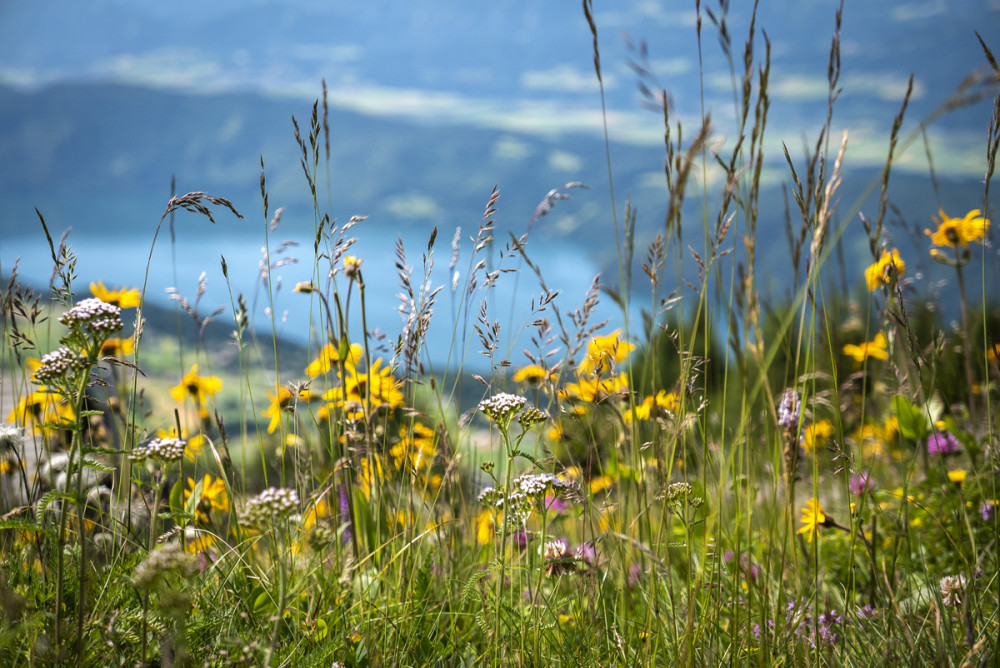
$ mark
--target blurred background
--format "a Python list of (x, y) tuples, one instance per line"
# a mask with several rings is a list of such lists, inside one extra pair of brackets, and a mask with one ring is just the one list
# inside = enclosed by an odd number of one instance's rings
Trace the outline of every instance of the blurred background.
[[(586, 183), (533, 228), (527, 247), (566, 311), (578, 307), (595, 274), (614, 287), (618, 279), (599, 90), (593, 67), (592, 37), (579, 2), (427, 0), (351, 3), (310, 0), (197, 2), (4, 0), (0, 2), (0, 269), (5, 278), (18, 260), (21, 278), (45, 286), (52, 270), (49, 249), (34, 209), (39, 209), (55, 236), (72, 227), (69, 242), (78, 254), (79, 291), (92, 279), (111, 285), (141, 285), (153, 234), (171, 192), (201, 191), (230, 199), (246, 220), (217, 210), (217, 224), (183, 212), (156, 243), (147, 298), (166, 305), (169, 287), (193, 300), (202, 271), (206, 282), (203, 310), (230, 303), (219, 260), (226, 257), (235, 294), (256, 292), (266, 225), (259, 184), (263, 159), (271, 210), (286, 207), (278, 229), (271, 233), (272, 260), (281, 241), (296, 241), (281, 257), (301, 259), (274, 270), (282, 285), (275, 306), (281, 335), (304, 343), (308, 329), (294, 283), (312, 276), (313, 207), (293, 133), (293, 114), (305, 132), (325, 79), (331, 138), (329, 172), (320, 167), (319, 206), (342, 224), (355, 214), (370, 217), (353, 229), (368, 285), (369, 327), (393, 334), (400, 329), (393, 241), (401, 239), (417, 283), (431, 230), (438, 228), (433, 284), (445, 286), (437, 310), (448, 312), (452, 237), (460, 227), (462, 270), (494, 184), (499, 187), (497, 251), (510, 233), (522, 234), (545, 193), (568, 182)], [(645, 108), (633, 63), (648, 43), (647, 68), (672, 101), (671, 121), (682, 124), (687, 139), (697, 134), (703, 107), (713, 119), (713, 146), (731, 147), (737, 130), (737, 100), (752, 3), (703, 2), (700, 66), (694, 1), (596, 2), (594, 7), (604, 75), (611, 160), (619, 222), (628, 197), (637, 210), (636, 261), (662, 226), (666, 205), (662, 114)], [(841, 88), (833, 115), (832, 152), (843, 128), (850, 131), (839, 215), (856, 212), (858, 195), (877, 177), (885, 161), (889, 132), (912, 73), (915, 87), (903, 127), (904, 136), (943, 103), (970, 73), (987, 65), (974, 30), (1000, 54), (1000, 0), (917, 0), (913, 2), (847, 2), (841, 32)], [(779, 291), (788, 278), (783, 185), (789, 181), (782, 143), (801, 168), (827, 116), (827, 69), (838, 2), (765, 0), (755, 22), (771, 41), (770, 98), (760, 232), (776, 242), (762, 249), (758, 277)], [(897, 160), (890, 187), (893, 243), (918, 243), (939, 206), (955, 217), (984, 206), (985, 142), (991, 107), (984, 101), (941, 116)], [(709, 195), (689, 191), (685, 243), (700, 243), (705, 205), (711, 220), (719, 188), (709, 172)], [(861, 225), (844, 239), (846, 278), (855, 287), (871, 258)], [(535, 278), (525, 273), (518, 281), (517, 328), (527, 316), (525, 299), (540, 292)], [(514, 289), (510, 284), (497, 293), (496, 304), (508, 304)], [(263, 323), (265, 299), (254, 302), (253, 320)], [(860, 203), (860, 211), (873, 216), (878, 196)], [(763, 62), (764, 39), (757, 33), (755, 63)], [(605, 299), (602, 314), (617, 319), (616, 309)]]

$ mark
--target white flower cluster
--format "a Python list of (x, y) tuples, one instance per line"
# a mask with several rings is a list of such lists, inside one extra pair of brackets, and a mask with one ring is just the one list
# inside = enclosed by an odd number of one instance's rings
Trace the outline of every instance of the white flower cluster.
[(523, 430), (526, 430), (539, 423), (546, 421), (549, 417), (547, 413), (534, 407), (527, 407), (518, 414), (518, 420)]
[(186, 446), (186, 441), (175, 437), (167, 437), (154, 439), (142, 447), (136, 448), (129, 456), (134, 461), (140, 461), (146, 458), (151, 458), (158, 459), (165, 462), (173, 462), (178, 461), (183, 457)]
[(495, 505), (499, 502), (502, 502), (504, 495), (501, 491), (493, 487), (487, 487), (481, 491), (478, 497), (479, 502), (484, 505)]
[(701, 497), (693, 496), (694, 489), (689, 483), (683, 482), (678, 482), (668, 485), (666, 492), (666, 504), (677, 512), (679, 512), (689, 505), (692, 508), (699, 508), (705, 500)]
[(540, 474), (525, 474), (515, 479), (512, 484), (524, 494), (529, 497), (543, 497), (550, 490), (557, 494), (572, 489), (572, 484), (551, 473), (542, 473)]
[(72, 372), (86, 368), (86, 359), (67, 347), (62, 347), (45, 355), (41, 359), (41, 363), (34, 375), (35, 381), (41, 384), (49, 384), (58, 379), (66, 378)]
[(93, 333), (107, 335), (121, 330), (123, 326), (121, 318), (121, 309), (98, 298), (89, 298), (81, 301), (60, 316), (59, 321), (66, 326), (72, 329), (76, 328), (88, 330)]
[(956, 575), (942, 577), (939, 584), (943, 600), (944, 606), (956, 606), (962, 603), (961, 596), (965, 587), (966, 579), (963, 575)]
[(670, 502), (678, 501), (691, 494), (693, 490), (692, 486), (688, 483), (684, 482), (677, 482), (669, 485), (667, 489), (667, 500)]
[(487, 487), (477, 497), (484, 506), (491, 506), (499, 510), (503, 510), (510, 522), (514, 524), (525, 524), (536, 506), (545, 502), (548, 490), (558, 495), (572, 489), (572, 484), (550, 473), (528, 474), (520, 476), (512, 481), (510, 494), (501, 489)]
[(480, 402), (479, 406), (479, 410), (486, 414), (489, 418), (501, 424), (508, 425), (511, 419), (522, 410), (527, 401), (525, 397), (508, 393), (500, 393)]
[(510, 494), (505, 494), (504, 490), (488, 487), (479, 494), (478, 499), (484, 506), (491, 506), (504, 512), (506, 520), (517, 525), (524, 524), (532, 512), (532, 499), (519, 491), (514, 491)]
[(145, 560), (136, 567), (133, 577), (133, 582), (137, 588), (145, 590), (153, 589), (162, 578), (172, 573), (176, 573), (188, 579), (193, 576), (199, 571), (199, 562), (195, 556), (186, 552), (179, 544), (170, 543), (152, 551)]
[(250, 523), (263, 528), (268, 522), (280, 517), (287, 517), (297, 510), (300, 504), (299, 498), (296, 490), (287, 488), (278, 488), (270, 487), (246, 502), (245, 517)]

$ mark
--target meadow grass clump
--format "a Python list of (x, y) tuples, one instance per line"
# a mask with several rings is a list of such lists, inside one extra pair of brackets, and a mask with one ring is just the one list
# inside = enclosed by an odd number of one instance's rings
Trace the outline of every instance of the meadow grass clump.
[[(283, 213), (270, 207), (263, 160), (260, 180), (264, 245), (255, 295), (233, 294), (226, 260), (220, 268), (231, 295), (231, 340), (220, 347), (204, 335), (222, 311), (200, 312), (205, 274), (193, 304), (175, 291), (170, 298), (197, 324), (194, 342), (147, 329), (145, 289), (91, 283), (89, 298), (78, 290), (72, 247), (49, 240), (55, 269), (48, 299), (19, 282), (15, 266), (3, 285), (3, 388), (14, 401), (0, 428), (0, 664), (14, 665), (995, 665), (1000, 658), (998, 390), (1000, 357), (989, 190), (1000, 140), (1000, 96), (988, 121), (984, 198), (964, 212), (929, 212), (919, 257), (890, 244), (884, 221), (909, 93), (889, 130), (889, 149), (872, 217), (857, 208), (835, 216), (851, 142), (830, 137), (833, 107), (839, 93), (839, 10), (830, 52), (828, 113), (804, 165), (785, 152), (793, 200), (786, 227), (792, 283), (772, 294), (761, 288), (759, 203), (768, 115), (769, 42), (752, 21), (739, 73), (725, 10), (703, 12), (697, 2), (699, 50), (703, 28), (715, 30), (732, 69), (736, 141), (712, 144), (716, 126), (706, 111), (694, 132), (682, 133), (666, 90), (657, 85), (643, 47), (634, 62), (648, 105), (661, 114), (665, 138), (666, 220), (636, 261), (637, 217), (629, 204), (612, 231), (621, 268), (617, 287), (598, 276), (572, 308), (546, 286), (544, 261), (529, 256), (531, 226), (580, 183), (551, 190), (523, 232), (499, 250), (494, 215), (501, 204), (499, 189), (491, 191), (465, 263), (457, 230), (452, 243), (448, 287), (431, 282), (438, 229), (432, 231), (415, 272), (401, 240), (394, 249), (404, 319), (395, 339), (369, 329), (364, 260), (351, 249), (365, 217), (339, 224), (321, 203), (330, 145), (325, 94), (295, 133), (315, 214), (311, 275), (293, 288), (310, 317), (309, 359), (292, 364), (276, 333), (273, 297), (291, 245), (273, 241)], [(509, 279), (538, 288), (521, 326), (498, 319), (494, 286)], [(861, 232), (871, 263), (835, 288), (828, 260)], [(242, 217), (227, 200), (197, 192), (171, 198), (159, 224), (183, 210), (207, 218), (220, 209)], [(917, 267), (943, 263), (954, 278), (931, 292)], [(622, 306), (621, 323), (596, 322), (595, 307), (605, 297)], [(597, 79), (603, 83), (597, 25), (586, 1)], [(995, 95), (1000, 69), (983, 43), (990, 69), (978, 83)], [(701, 219), (690, 222), (685, 198), (697, 191), (705, 203)], [(436, 369), (427, 350), (431, 342), (459, 364)], [(271, 333), (254, 328), (250, 314), (267, 306)], [(713, 158), (724, 178), (719, 193), (708, 192)], [(434, 327), (444, 298), (450, 299), (450, 326)], [(640, 323), (631, 318), (633, 302), (649, 296)], [(968, 81), (944, 109), (970, 100)], [(642, 268), (643, 286), (631, 283), (633, 263)], [(529, 341), (521, 361), (510, 341)]]

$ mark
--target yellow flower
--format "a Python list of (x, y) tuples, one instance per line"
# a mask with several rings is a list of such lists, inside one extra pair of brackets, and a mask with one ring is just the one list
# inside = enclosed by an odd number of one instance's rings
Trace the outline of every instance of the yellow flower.
[(674, 413), (677, 409), (679, 404), (678, 398), (675, 393), (669, 393), (664, 390), (661, 390), (657, 392), (655, 399), (655, 403), (661, 408), (670, 413)]
[(214, 376), (208, 376), (202, 377), (198, 375), (198, 366), (196, 362), (182, 379), (181, 383), (170, 390), (171, 394), (175, 401), (182, 402), (189, 397), (198, 406), (203, 406), (209, 396), (213, 396), (222, 389), (222, 380)]
[(924, 230), (934, 245), (956, 247), (960, 245), (967, 248), (969, 241), (981, 242), (990, 224), (989, 219), (982, 218), (981, 211), (977, 209), (969, 211), (962, 219), (952, 218), (946, 215), (943, 210), (939, 208), (940, 221), (934, 216), (934, 220), (938, 223), (938, 228), (933, 232), (928, 229)]
[(623, 416), (626, 422), (630, 422), (634, 419), (641, 420), (650, 420), (651, 410), (654, 404), (654, 397), (650, 396), (646, 396), (641, 404), (637, 404), (634, 408), (634, 410), (626, 412)]
[(559, 397), (565, 399), (576, 399), (587, 402), (592, 402), (613, 395), (625, 395), (628, 391), (628, 382), (626, 374), (619, 374), (611, 378), (600, 379), (587, 377), (582, 375), (578, 377), (578, 383), (569, 383), (563, 388), (558, 391)]
[[(230, 508), (229, 498), (225, 482), (220, 478), (213, 478), (207, 473), (202, 480), (201, 496), (198, 502), (196, 521), (208, 524), (210, 511), (228, 512)], [(188, 488), (184, 490), (185, 502), (190, 498), (197, 484), (193, 478), (187, 477)]]
[(593, 338), (589, 343), (585, 357), (579, 366), (579, 374), (584, 375), (590, 375), (611, 370), (617, 364), (625, 361), (635, 348), (634, 344), (621, 339), (621, 330), (619, 329), (606, 336)]
[(811, 424), (804, 429), (803, 436), (803, 447), (807, 453), (813, 453), (818, 447), (822, 447), (826, 441), (833, 433), (833, 425), (826, 419)]
[(303, 521), (304, 530), (308, 532), (315, 527), (320, 520), (331, 516), (331, 508), (325, 497), (322, 497), (316, 501), (305, 515)]
[[(495, 531), (494, 518), (494, 511), (490, 509), (485, 509), (480, 512), (476, 522), (477, 528), (477, 542), (482, 545), (489, 544), (493, 539)], [(497, 512), (497, 519), (502, 522), (502, 513)]]
[(135, 288), (128, 289), (124, 288), (118, 288), (113, 290), (109, 290), (104, 286), (103, 281), (99, 281), (90, 283), (90, 289), (93, 295), (105, 302), (118, 306), (122, 309), (136, 307), (140, 305), (141, 299), (139, 291)]
[(546, 432), (546, 437), (552, 441), (559, 441), (563, 439), (565, 434), (561, 422), (555, 422)]
[(873, 423), (868, 423), (858, 428), (853, 435), (854, 440), (861, 445), (862, 455), (866, 458), (874, 456), (880, 456), (885, 454), (887, 445), (886, 432), (880, 425)]
[(343, 257), (344, 271), (345, 275), (351, 280), (357, 279), (363, 260), (352, 255), (348, 255)]
[(117, 337), (112, 337), (105, 340), (102, 344), (100, 354), (104, 356), (121, 358), (130, 355), (134, 352), (134, 340), (130, 337), (121, 338)]
[[(269, 434), (275, 432), (280, 424), (282, 413), (287, 410), (292, 410), (294, 406), (293, 396), (291, 391), (284, 387), (280, 387), (275, 394), (268, 391), (265, 391), (270, 401), (268, 408), (261, 414), (265, 417), (270, 417), (270, 422), (267, 430)], [(312, 399), (312, 393), (307, 389), (302, 389), (297, 392), (296, 400), (308, 402)]]
[[(313, 378), (317, 377), (330, 371), (333, 367), (335, 362), (341, 361), (339, 347), (327, 343), (320, 352), (319, 356), (309, 364), (305, 371), (307, 375)], [(344, 362), (345, 366), (354, 366), (360, 362), (363, 353), (362, 346), (356, 343), (350, 345), (347, 353), (344, 357)]]
[(411, 430), (404, 425), (399, 428), (400, 441), (393, 446), (389, 451), (396, 469), (402, 469), (408, 462), (410, 470), (417, 472), (424, 471), (431, 466), (436, 452), (434, 439), (435, 431), (419, 422), (415, 422)]
[(884, 440), (888, 442), (895, 440), (899, 433), (899, 426), (898, 417), (894, 415), (890, 415), (885, 421), (884, 425), (883, 436)]
[(996, 343), (988, 348), (987, 353), (987, 357), (989, 361), (997, 361), (1000, 357), (1000, 343)]
[(853, 358), (856, 362), (860, 363), (869, 357), (881, 360), (888, 360), (887, 344), (887, 340), (884, 334), (880, 332), (876, 336), (874, 340), (859, 345), (847, 344), (843, 346), (843, 353)]
[(888, 493), (892, 496), (899, 499), (904, 499), (908, 502), (912, 502), (916, 500), (916, 497), (912, 495), (904, 495), (903, 487), (898, 487)]
[(609, 476), (603, 475), (593, 477), (588, 483), (588, 490), (591, 495), (595, 495), (609, 488), (615, 481)]
[(540, 366), (532, 364), (521, 368), (513, 375), (513, 382), (518, 383), (524, 382), (531, 386), (535, 386), (548, 379), (552, 379), (554, 374)]
[(27, 396), (21, 398), (5, 419), (9, 422), (15, 422), (24, 427), (29, 427), (36, 433), (47, 433), (56, 425), (70, 425), (74, 420), (74, 413), (67, 400), (62, 394), (43, 385)]
[[(403, 395), (400, 389), (401, 383), (394, 378), (390, 367), (381, 368), (382, 359), (378, 358), (366, 373), (360, 373), (354, 365), (346, 365), (347, 376), (342, 379), (342, 386), (331, 389), (323, 395), (323, 400), (335, 402), (338, 406), (353, 404), (347, 418), (355, 420), (363, 419), (366, 414), (370, 415), (376, 409), (383, 407), (390, 410), (403, 405)], [(367, 405), (367, 412), (363, 409)]]
[(187, 542), (186, 549), (187, 552), (193, 554), (198, 554), (207, 551), (217, 543), (213, 535), (206, 533), (199, 533), (197, 537)]
[[(633, 419), (648, 420), (655, 414), (654, 407), (671, 414), (676, 411), (678, 403), (677, 396), (673, 393), (668, 393), (664, 390), (659, 390), (655, 397), (649, 396), (645, 397), (642, 403), (636, 405), (634, 411), (625, 412), (624, 419), (629, 422)], [(627, 383), (624, 388), (604, 380), (602, 383), (597, 383), (599, 389), (612, 391), (616, 393), (620, 390), (627, 390)]]
[(962, 483), (966, 478), (968, 473), (967, 470), (961, 469), (956, 470), (950, 470), (946, 473), (948, 477), (951, 482), (958, 484)]
[(377, 480), (383, 480), (385, 477), (381, 459), (376, 453), (369, 458), (362, 459), (360, 463), (360, 469), (358, 479), (358, 485), (365, 496), (366, 500), (370, 500), (373, 489)]
[(905, 263), (901, 260), (898, 250), (894, 248), (891, 251), (887, 250), (883, 250), (881, 255), (877, 261), (865, 270), (865, 275), (867, 286), (869, 291), (873, 291), (884, 284), (889, 284), (899, 276), (905, 275)]
[(819, 502), (814, 496), (806, 501), (806, 507), (801, 508), (802, 512), (801, 524), (803, 525), (798, 531), (799, 534), (803, 534), (808, 542), (812, 542), (813, 538), (818, 532), (818, 527), (826, 525), (827, 519)]

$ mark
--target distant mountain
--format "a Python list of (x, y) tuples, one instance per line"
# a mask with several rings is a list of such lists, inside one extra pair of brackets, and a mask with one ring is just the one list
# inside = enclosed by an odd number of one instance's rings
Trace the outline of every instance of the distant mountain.
[[(246, 294), (258, 329), (269, 326), (257, 270), (265, 224), (259, 186), (262, 156), (271, 210), (288, 207), (271, 249), (282, 239), (298, 239), (304, 263), (281, 268), (285, 286), (274, 312), (291, 316), (279, 326), (279, 336), (304, 345), (310, 323), (290, 285), (310, 277), (314, 211), (293, 136), (292, 115), (307, 134), (312, 105), (244, 93), (196, 95), (112, 85), (73, 85), (28, 92), (0, 89), (0, 164), (17, 166), (0, 172), (0, 273), (8, 274), (16, 257), (22, 277), (37, 284), (46, 281), (52, 268), (35, 210), (41, 211), (54, 235), (72, 226), (71, 243), (81, 256), (80, 281), (98, 280), (134, 285), (142, 281), (156, 224), (168, 199), (171, 175), (176, 175), (178, 193), (198, 190), (229, 198), (247, 219), (241, 222), (221, 211), (214, 227), (187, 214), (179, 218), (176, 247), (171, 244), (165, 227), (152, 260), (149, 290), (150, 303), (165, 303), (164, 288), (174, 286), (190, 297), (199, 273), (208, 271), (207, 309), (230, 304), (229, 288), (219, 272), (220, 256), (228, 258), (233, 294)], [(619, 269), (603, 142), (585, 133), (549, 137), (462, 125), (437, 125), (331, 110), (331, 204), (328, 208), (325, 169), (321, 166), (319, 205), (344, 223), (353, 214), (371, 215), (355, 232), (363, 242), (369, 289), (369, 327), (394, 335), (400, 327), (398, 284), (392, 258), (395, 237), (405, 238), (409, 264), (417, 264), (432, 228), (438, 227), (436, 285), (448, 284), (449, 241), (459, 225), (465, 239), (474, 234), (493, 186), (500, 186), (497, 244), (505, 245), (508, 232), (522, 234), (547, 191), (572, 180), (590, 184), (591, 190), (575, 189), (533, 228), (529, 251), (551, 287), (563, 291), (563, 312), (577, 307), (596, 272), (608, 286), (618, 285)], [(971, 179), (938, 178), (934, 189), (928, 176), (911, 169), (892, 172), (887, 237), (904, 251), (910, 276), (923, 272), (925, 289), (946, 269), (928, 259), (923, 231), (940, 205), (955, 216), (982, 205), (982, 185)], [(649, 243), (661, 229), (669, 195), (663, 185), (663, 149), (613, 141), (610, 147), (620, 227), (627, 199), (637, 212), (633, 271), (636, 308), (647, 301), (648, 282), (639, 268)], [(765, 293), (779, 299), (794, 292), (785, 225), (787, 205), (794, 230), (801, 226), (792, 196), (775, 178), (762, 190), (759, 207), (757, 278)], [(853, 215), (841, 254), (828, 267), (836, 275), (842, 258), (848, 286), (856, 286), (872, 257), (855, 208), (860, 194), (878, 179), (879, 169), (848, 167), (839, 194), (837, 222)], [(703, 249), (702, 220), (714, 222), (720, 184), (710, 185), (706, 215), (697, 175), (686, 198), (683, 251)], [(742, 261), (745, 222), (740, 218), (723, 247), (735, 250), (724, 262)], [(535, 279), (529, 276), (514, 285), (525, 303), (538, 292)], [(439, 314), (437, 341), (448, 342), (451, 324)], [(674, 289), (673, 256), (663, 271), (666, 291)], [(859, 210), (872, 217), (877, 205), (877, 189)], [(697, 279), (697, 265), (688, 256), (684, 279)], [(619, 315), (607, 299), (601, 318)], [(513, 304), (513, 296), (503, 293), (492, 301)], [(803, 169), (801, 153), (790, 146), (798, 169)], [(771, 156), (775, 174), (790, 173)], [(448, 314), (447, 290), (438, 310)]]
[[(292, 115), (296, 116), (304, 136), (308, 133), (311, 105), (247, 94), (190, 95), (110, 85), (73, 85), (26, 93), (0, 87), (0, 162), (19, 167), (0, 172), (0, 191), (6, 199), (22, 200), (22, 206), (0, 212), (0, 232), (11, 234), (23, 229), (30, 206), (54, 203), (58, 211), (73, 201), (72, 223), (79, 232), (125, 232), (135, 222), (115, 215), (97, 215), (93, 212), (115, 208), (114, 200), (147, 200), (146, 218), (155, 217), (168, 197), (171, 175), (176, 175), (178, 192), (200, 190), (231, 198), (240, 210), (252, 215), (260, 210), (260, 162), (263, 157), (271, 205), (313, 208), (293, 136)], [(345, 218), (357, 213), (390, 220), (395, 226), (438, 221), (476, 225), (494, 184), (502, 189), (501, 219), (515, 229), (525, 223), (548, 190), (572, 180), (598, 184), (605, 180), (602, 144), (585, 135), (558, 141), (462, 126), (431, 126), (330, 110), (333, 210)], [(659, 169), (657, 150), (616, 146), (619, 176), (625, 182), (634, 182), (639, 174)], [(321, 164), (321, 199), (326, 202), (325, 173)]]

